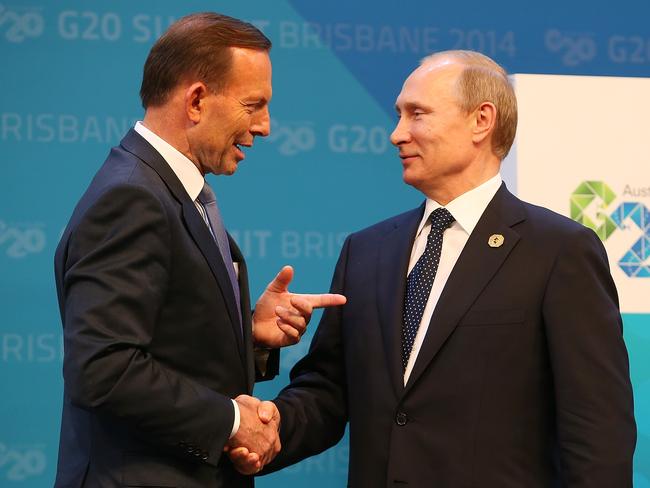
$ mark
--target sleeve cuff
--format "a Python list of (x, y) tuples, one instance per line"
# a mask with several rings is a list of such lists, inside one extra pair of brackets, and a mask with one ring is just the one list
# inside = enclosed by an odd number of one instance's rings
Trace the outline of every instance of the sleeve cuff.
[(264, 378), (267, 373), (267, 365), (269, 358), (270, 354), (270, 350), (266, 349), (255, 349), (254, 354), (254, 358), (257, 369)]

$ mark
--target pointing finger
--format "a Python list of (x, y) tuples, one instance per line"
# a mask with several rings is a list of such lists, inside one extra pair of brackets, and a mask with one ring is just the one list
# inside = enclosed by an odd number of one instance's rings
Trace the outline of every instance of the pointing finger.
[(343, 295), (326, 293), (328, 294), (295, 294), (291, 300), (292, 305), (299, 307), (300, 302), (294, 303), (294, 299), (298, 298), (302, 298), (308, 301), (313, 308), (321, 308), (344, 305), (348, 299)]

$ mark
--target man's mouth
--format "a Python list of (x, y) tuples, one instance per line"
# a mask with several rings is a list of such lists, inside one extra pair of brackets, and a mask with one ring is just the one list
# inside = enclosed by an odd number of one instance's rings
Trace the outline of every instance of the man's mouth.
[(236, 156), (237, 160), (242, 160), (245, 158), (245, 154), (242, 149), (243, 148), (240, 147), (244, 145), (240, 143), (234, 143), (233, 145), (235, 148), (236, 152)]
[(402, 160), (405, 163), (417, 157), (417, 155), (415, 154), (404, 154), (400, 153), (399, 156)]

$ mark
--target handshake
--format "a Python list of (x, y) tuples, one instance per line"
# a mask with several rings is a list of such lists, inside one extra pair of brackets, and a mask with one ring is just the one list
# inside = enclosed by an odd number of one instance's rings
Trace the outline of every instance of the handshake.
[(263, 401), (247, 395), (241, 395), (234, 399), (239, 406), (240, 416), (240, 424), (237, 432), (224, 448), (237, 470), (244, 475), (249, 475), (257, 473), (267, 464), (274, 459), (281, 449), (281, 443), (279, 437), (280, 415), (276, 405), (269, 401)]
[[(292, 266), (284, 266), (262, 294), (256, 304), (253, 316), (253, 335), (255, 344), (268, 348), (280, 348), (299, 342), (306, 329), (314, 309), (342, 305), (346, 302), (346, 297), (338, 294), (297, 294), (289, 292), (288, 287), (293, 278), (294, 272)], [(280, 415), (275, 404), (269, 401), (263, 401), (247, 395), (241, 395), (235, 398), (240, 410), (240, 422), (239, 429), (224, 448), (237, 470), (242, 474), (249, 475), (257, 473), (279, 453), (281, 446), (279, 437)]]

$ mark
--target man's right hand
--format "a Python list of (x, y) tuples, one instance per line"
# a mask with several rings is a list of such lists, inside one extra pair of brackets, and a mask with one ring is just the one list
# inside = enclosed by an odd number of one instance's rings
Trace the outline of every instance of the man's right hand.
[(240, 414), (240, 423), (238, 431), (230, 440), (225, 449), (229, 454), (236, 468), (243, 474), (254, 474), (259, 471), (278, 454), (281, 448), (278, 432), (280, 420), (280, 415), (275, 405), (267, 400), (263, 402), (247, 395), (241, 395), (234, 399), (239, 406)]
[(290, 266), (284, 266), (262, 294), (256, 304), (253, 316), (253, 337), (256, 345), (271, 348), (285, 347), (299, 342), (307, 327), (314, 309), (327, 307), (340, 306), (346, 303), (346, 297), (342, 295), (326, 293), (322, 294), (300, 294), (289, 292), (288, 287), (294, 277), (294, 269)]

